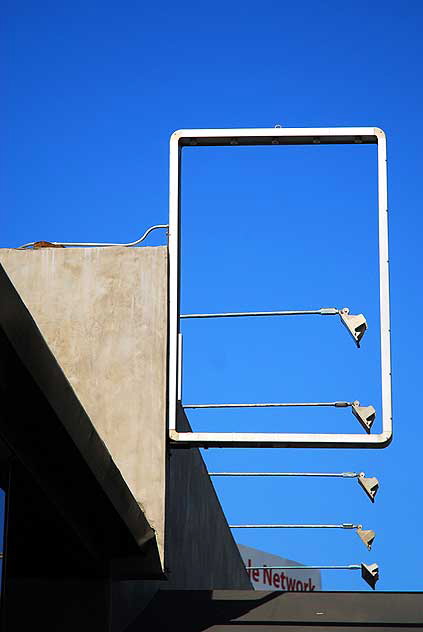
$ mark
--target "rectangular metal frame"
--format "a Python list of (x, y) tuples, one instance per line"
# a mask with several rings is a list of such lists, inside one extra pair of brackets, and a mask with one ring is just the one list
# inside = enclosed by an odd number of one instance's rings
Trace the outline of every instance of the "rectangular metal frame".
[[(256, 447), (375, 448), (385, 448), (392, 439), (390, 323), (387, 186), (386, 136), (383, 130), (375, 127), (352, 127), (348, 128), (279, 128), (245, 129), (202, 129), (180, 130), (173, 133), (170, 140), (169, 234), (169, 330), (168, 419), (169, 437), (174, 445), (204, 447)], [(380, 322), (382, 386), (382, 431), (379, 435), (287, 433), (178, 432), (176, 426), (178, 399), (178, 382), (180, 302), (180, 226), (181, 196), (180, 192), (182, 147), (190, 146), (270, 145), (357, 144), (377, 144), (378, 166), (378, 207), (380, 298)]]

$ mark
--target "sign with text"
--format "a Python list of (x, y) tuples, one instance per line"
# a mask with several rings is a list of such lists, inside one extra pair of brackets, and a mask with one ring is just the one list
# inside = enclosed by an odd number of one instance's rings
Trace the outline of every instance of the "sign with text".
[(270, 567), (285, 566), (300, 566), (301, 563), (281, 557), (239, 544), (237, 544), (246, 567), (266, 567), (261, 569), (247, 570), (248, 574), (255, 590), (275, 590), (301, 592), (309, 592), (321, 590), (321, 574), (319, 570), (312, 570), (306, 569), (302, 570), (296, 569), (292, 570), (286, 569), (274, 570)]

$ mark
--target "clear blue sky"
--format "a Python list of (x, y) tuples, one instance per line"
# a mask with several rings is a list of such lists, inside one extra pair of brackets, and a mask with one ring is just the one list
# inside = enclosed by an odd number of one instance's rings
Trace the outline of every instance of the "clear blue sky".
[[(168, 139), (177, 128), (238, 127), (380, 126), (388, 136), (395, 439), (385, 451), (273, 450), (209, 450), (204, 457), (212, 470), (364, 471), (381, 479), (381, 490), (373, 507), (353, 480), (219, 480), (217, 487), (229, 522), (358, 522), (378, 532), (372, 553), (367, 552), (354, 533), (346, 531), (262, 531), (235, 534), (240, 542), (310, 564), (343, 564), (378, 561), (381, 568), (380, 590), (420, 590), (423, 555), (419, 541), (422, 521), (420, 452), (421, 328), (421, 130), (422, 4), (417, 2), (206, 2), (202, 3), (80, 2), (7, 2), (3, 5), (0, 44), (2, 70), (0, 182), (2, 247), (14, 247), (31, 240), (96, 241), (132, 241), (152, 224), (168, 221)], [(366, 314), (370, 328), (359, 351), (334, 317), (184, 323), (186, 358), (184, 377), (184, 402), (360, 400), (380, 408), (375, 147), (348, 147), (187, 149), (185, 154), (183, 188), (183, 311), (202, 311), (344, 307)], [(361, 431), (347, 410), (312, 411), (192, 412), (190, 418), (195, 428), (226, 429)], [(365, 590), (357, 572), (326, 572), (324, 589)], [(164, 234), (149, 237), (148, 245), (164, 243)]]

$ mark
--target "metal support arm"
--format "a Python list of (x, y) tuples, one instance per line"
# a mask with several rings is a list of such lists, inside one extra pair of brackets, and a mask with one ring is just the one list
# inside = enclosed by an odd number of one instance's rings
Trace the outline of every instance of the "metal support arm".
[(303, 566), (299, 565), (285, 566), (247, 566), (245, 567), (247, 571), (263, 570), (263, 571), (284, 570), (293, 570), (297, 571), (308, 570), (361, 570), (361, 576), (374, 591), (376, 583), (379, 579), (379, 568), (378, 564), (368, 564), (360, 563), (362, 564), (338, 565), (311, 565)]
[(179, 315), (181, 319), (227, 318), (242, 317), (263, 317), (280, 316), (303, 315), (336, 315), (341, 313), (343, 311), (336, 308), (321, 308), (316, 310), (305, 310), (271, 311), (240, 312), (209, 313), (183, 314)]
[(272, 528), (276, 529), (295, 528), (310, 528), (317, 529), (326, 528), (349, 529), (356, 529), (361, 528), (361, 525), (356, 525), (352, 523), (344, 523), (340, 524), (237, 524), (229, 525), (230, 528)]

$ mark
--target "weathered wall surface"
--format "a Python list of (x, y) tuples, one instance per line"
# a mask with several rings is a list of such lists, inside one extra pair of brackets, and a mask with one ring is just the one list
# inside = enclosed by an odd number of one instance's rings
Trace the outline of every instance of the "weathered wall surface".
[[(166, 504), (166, 539), (168, 543), (165, 559), (166, 566), (169, 570), (169, 582), (173, 588), (224, 589), (251, 589), (251, 583), (240, 554), (222, 509), (206, 467), (199, 450), (195, 448), (170, 448), (169, 456)], [(180, 431), (190, 432), (191, 428), (183, 410), (179, 406), (177, 426)]]
[[(79, 249), (0, 250), (0, 262), (23, 300), (130, 489), (141, 506), (148, 521), (155, 530), (162, 562), (166, 566), (167, 582), (146, 582), (135, 579), (143, 576), (143, 559), (139, 556), (113, 561), (117, 569), (122, 563), (125, 575), (136, 581), (115, 582), (113, 611), (127, 620), (160, 588), (233, 588), (252, 588), (249, 579), (199, 451), (194, 448), (168, 448), (166, 444), (167, 319), (167, 247), (125, 249), (112, 247)], [(180, 408), (178, 423), (188, 429), (186, 417)]]
[(32, 315), (52, 351), (133, 494), (140, 503), (149, 522), (155, 530), (162, 561), (164, 557), (166, 383), (167, 333), (167, 249), (162, 247), (136, 249), (110, 248), (20, 250), (0, 249), (0, 262)]

